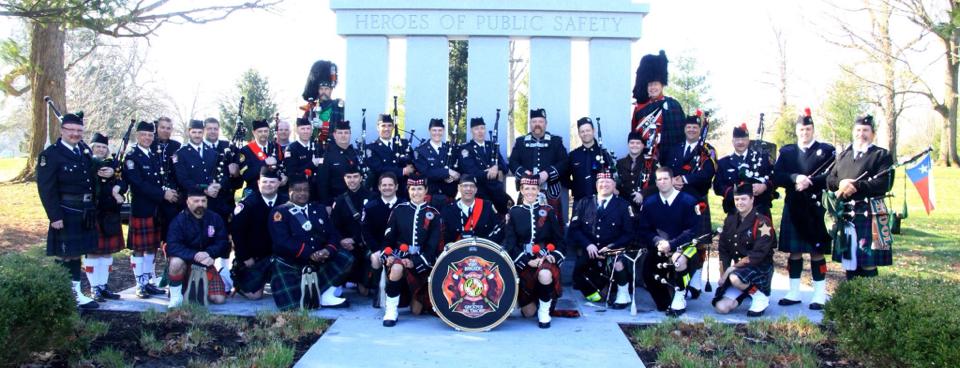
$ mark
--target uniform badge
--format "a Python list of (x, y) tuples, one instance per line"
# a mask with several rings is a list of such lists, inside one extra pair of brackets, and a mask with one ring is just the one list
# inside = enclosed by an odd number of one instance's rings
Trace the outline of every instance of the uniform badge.
[(207, 229), (207, 231), (208, 237), (212, 237), (215, 235), (216, 231), (214, 226), (213, 225), (209, 225)]
[(39, 166), (43, 167), (46, 166), (47, 162), (46, 161), (46, 157), (45, 155), (41, 155), (39, 158)]
[(236, 215), (240, 214), (244, 207), (243, 203), (238, 203), (235, 208), (234, 213), (234, 215)]
[(127, 159), (126, 164), (127, 169), (131, 170), (135, 169), (135, 163), (132, 161), (134, 160), (128, 160)]
[(240, 163), (243, 163), (245, 160), (245, 155), (240, 155), (238, 159)]
[(178, 161), (178, 156), (176, 155), (172, 155), (174, 156), (171, 156), (172, 163), (176, 164)]
[(306, 221), (302, 226), (303, 230), (308, 231), (310, 231), (312, 228), (312, 224), (310, 221)]
[(434, 213), (432, 212), (427, 212), (426, 211), (425, 216), (427, 220), (431, 220), (434, 219)]
[(281, 211), (276, 211), (273, 217), (274, 222), (281, 222), (282, 220), (282, 214), (279, 212)]
[(372, 151), (371, 149), (367, 149), (365, 152), (366, 157), (368, 158), (372, 157)]
[(547, 213), (547, 211), (543, 209), (541, 209), (538, 211), (538, 215), (541, 217), (546, 217)]
[(758, 228), (760, 236), (769, 236), (771, 235), (772, 227), (765, 223), (763, 223), (763, 225)]
[(293, 153), (292, 152), (288, 150), (285, 154), (286, 158), (290, 158), (293, 157)]
[(463, 158), (467, 158), (469, 154), (467, 149), (463, 149), (461, 152), (461, 154)]
[(822, 149), (818, 149), (816, 152), (817, 157), (818, 156), (822, 156)]

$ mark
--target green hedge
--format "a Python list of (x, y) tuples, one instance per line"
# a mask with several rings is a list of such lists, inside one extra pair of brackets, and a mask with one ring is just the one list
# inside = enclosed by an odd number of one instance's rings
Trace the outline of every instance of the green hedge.
[(836, 330), (841, 349), (849, 356), (874, 366), (951, 367), (960, 367), (960, 284), (938, 280), (884, 276), (875, 278), (856, 280), (842, 283), (826, 306), (824, 319)]
[(0, 366), (15, 366), (30, 359), (32, 352), (58, 351), (67, 348), (76, 339), (75, 328), (79, 319), (69, 277), (63, 268), (48, 259), (20, 254), (8, 254), (0, 256), (0, 348)]

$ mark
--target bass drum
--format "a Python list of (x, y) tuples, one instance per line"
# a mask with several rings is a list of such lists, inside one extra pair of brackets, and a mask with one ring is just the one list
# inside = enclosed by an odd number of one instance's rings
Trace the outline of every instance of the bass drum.
[(478, 332), (490, 330), (502, 323), (513, 311), (518, 293), (518, 274), (508, 253), (502, 250), (498, 244), (484, 238), (468, 238), (447, 245), (437, 260), (429, 276), (428, 283), (429, 296), (437, 314), (445, 323), (460, 331)]

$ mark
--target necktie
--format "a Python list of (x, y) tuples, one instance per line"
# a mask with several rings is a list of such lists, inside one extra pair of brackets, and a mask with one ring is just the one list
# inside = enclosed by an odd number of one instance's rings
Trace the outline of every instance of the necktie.
[(76, 146), (73, 148), (73, 152), (78, 156), (80, 156), (81, 153), (80, 152), (79, 147)]
[(692, 147), (689, 145), (687, 145), (686, 148), (684, 156), (688, 156), (690, 155), (692, 151)]
[(271, 200), (269, 201), (267, 201), (268, 208), (269, 207), (273, 207), (273, 201)]
[(667, 200), (663, 200), (663, 202), (664, 206), (668, 207), (669, 205), (668, 201)]

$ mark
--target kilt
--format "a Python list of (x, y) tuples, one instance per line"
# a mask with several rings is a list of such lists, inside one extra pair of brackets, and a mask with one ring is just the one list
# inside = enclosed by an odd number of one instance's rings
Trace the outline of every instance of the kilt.
[[(61, 207), (63, 211), (63, 228), (58, 230), (48, 227), (46, 255), (61, 257), (78, 257), (97, 250), (98, 235), (95, 226), (91, 226), (94, 206), (92, 202), (62, 201)], [(88, 218), (84, 217), (85, 211)]]
[(255, 261), (254, 265), (250, 267), (245, 266), (242, 262), (235, 263), (231, 269), (231, 275), (235, 289), (247, 293), (254, 293), (263, 289), (266, 284), (270, 281), (272, 269), (273, 267), (270, 258), (263, 258)]
[[(206, 268), (206, 277), (208, 281), (208, 297), (213, 296), (226, 296), (227, 294), (224, 282), (218, 271), (212, 266)], [(192, 271), (192, 267), (187, 267), (184, 274), (185, 283), (190, 280), (190, 275)], [(187, 288), (183, 286), (182, 293), (185, 293)]]
[[(520, 289), (518, 295), (518, 306), (522, 307), (539, 300), (536, 290), (536, 287), (539, 282), (537, 277), (538, 269), (531, 267), (526, 267), (519, 274)], [(550, 270), (553, 279), (554, 299), (559, 299), (562, 294), (561, 276), (559, 267), (556, 264), (548, 263), (541, 268)]]
[[(820, 244), (819, 247), (809, 241), (802, 238), (799, 231), (795, 226), (792, 220), (791, 214), (790, 203), (785, 202), (781, 217), (781, 222), (780, 231), (778, 235), (778, 245), (777, 249), (782, 252), (799, 253), (809, 254), (810, 253), (827, 254), (831, 253), (831, 244), (827, 242)], [(810, 216), (816, 216), (814, 213)]]
[(151, 253), (156, 252), (160, 246), (161, 240), (161, 231), (159, 226), (155, 217), (140, 218), (131, 216), (129, 220), (128, 235), (128, 248), (136, 252), (147, 252)]
[(412, 300), (418, 301), (423, 307), (423, 312), (433, 314), (432, 302), (429, 296), (428, 286), (429, 272), (418, 273), (413, 270), (406, 269), (404, 273), (404, 279), (401, 285), (401, 291), (399, 303), (398, 307), (406, 307), (410, 305)]
[[(300, 287), (301, 283), (303, 266), (285, 260), (279, 257), (274, 257), (272, 261), (271, 290), (275, 302), (279, 310), (290, 310), (299, 308), (302, 291)], [(327, 261), (321, 264), (313, 266), (317, 274), (318, 286), (321, 292), (332, 286), (341, 284), (346, 278), (354, 260), (352, 255), (348, 252), (338, 251)]]
[[(859, 268), (868, 267), (887, 266), (892, 265), (892, 249), (874, 249), (873, 242), (873, 217), (866, 217), (861, 215), (857, 215), (852, 222), (856, 232), (856, 242), (851, 242), (850, 249), (845, 250), (838, 247), (834, 247), (833, 252), (833, 260), (841, 263), (844, 256), (850, 256), (850, 252), (856, 252), (857, 264)], [(844, 229), (843, 236), (849, 236)], [(863, 211), (860, 208), (855, 211)]]
[(773, 264), (765, 266), (749, 266), (742, 268), (738, 268), (731, 273), (731, 275), (735, 275), (745, 283), (756, 286), (760, 291), (769, 296), (771, 291), (771, 285), (773, 273)]
[(98, 240), (97, 249), (89, 254), (100, 255), (109, 255), (118, 252), (124, 248), (124, 244), (122, 231), (113, 235), (103, 235), (106, 233), (102, 229), (102, 224), (98, 222), (97, 226)]

